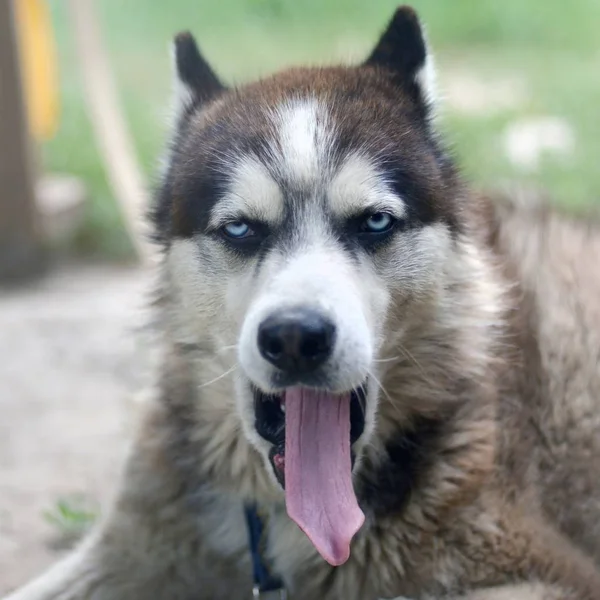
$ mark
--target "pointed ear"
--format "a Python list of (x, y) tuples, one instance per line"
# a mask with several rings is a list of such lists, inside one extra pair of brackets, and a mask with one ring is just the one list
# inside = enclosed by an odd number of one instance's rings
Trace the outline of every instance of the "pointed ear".
[(194, 38), (189, 32), (182, 32), (175, 37), (173, 45), (173, 54), (177, 115), (181, 116), (186, 114), (192, 109), (212, 100), (225, 91), (226, 87), (222, 84), (210, 66), (201, 54)]
[(435, 104), (435, 73), (433, 67), (433, 60), (428, 50), (424, 35), (416, 12), (410, 6), (401, 6), (397, 10), (365, 64), (384, 68), (391, 72), (402, 83), (414, 89), (419, 99), (429, 106)]

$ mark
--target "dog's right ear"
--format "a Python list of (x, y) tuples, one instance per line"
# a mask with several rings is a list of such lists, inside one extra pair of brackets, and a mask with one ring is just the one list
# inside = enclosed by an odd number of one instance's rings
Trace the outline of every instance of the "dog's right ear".
[(201, 54), (194, 38), (190, 32), (182, 32), (175, 37), (173, 45), (173, 54), (177, 116), (180, 117), (214, 99), (227, 89), (220, 81), (210, 66)]
[(423, 30), (418, 17), (414, 9), (408, 6), (400, 6), (395, 13), (365, 64), (386, 69), (390, 73), (400, 82), (412, 90), (417, 100), (425, 106), (428, 111), (432, 109), (436, 102), (435, 82), (436, 78), (433, 66), (433, 58), (427, 46)]

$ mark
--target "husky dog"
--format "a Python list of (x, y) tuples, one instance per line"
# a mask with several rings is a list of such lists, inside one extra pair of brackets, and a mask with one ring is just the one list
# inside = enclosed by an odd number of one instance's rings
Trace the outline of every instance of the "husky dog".
[[(292, 69), (232, 90), (222, 84), (187, 33), (175, 38), (175, 60), (179, 91), (179, 109), (153, 218), (163, 253), (160, 301), (162, 357), (156, 399), (149, 404), (111, 512), (79, 550), (9, 598), (13, 600), (161, 600), (242, 599), (263, 596), (260, 573), (281, 579), (281, 592), (296, 600), (368, 600), (397, 597), (478, 600), (600, 600), (600, 314), (600, 228), (552, 212), (542, 201), (491, 201), (467, 190), (435, 132), (432, 65), (415, 11), (399, 8), (369, 58), (358, 66)], [(258, 540), (248, 523), (263, 529)]]

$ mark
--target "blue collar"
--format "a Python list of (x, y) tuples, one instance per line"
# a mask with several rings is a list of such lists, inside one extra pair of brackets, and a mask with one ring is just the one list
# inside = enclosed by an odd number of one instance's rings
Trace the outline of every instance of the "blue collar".
[(264, 547), (263, 533), (264, 527), (255, 504), (250, 504), (245, 506), (245, 512), (253, 570), (253, 598), (257, 599), (261, 598), (265, 600), (269, 597), (285, 600), (286, 596), (286, 592), (282, 582), (278, 577), (271, 574), (267, 565), (265, 564), (261, 550), (261, 543)]

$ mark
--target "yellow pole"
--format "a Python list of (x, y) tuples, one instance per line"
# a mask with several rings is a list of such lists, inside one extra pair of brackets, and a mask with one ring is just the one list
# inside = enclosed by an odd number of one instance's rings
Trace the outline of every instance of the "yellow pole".
[(49, 10), (45, 0), (14, 0), (24, 87), (30, 133), (38, 142), (48, 140), (55, 134), (58, 124), (59, 103), (57, 85), (57, 69), (56, 52)]

